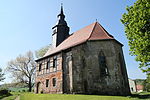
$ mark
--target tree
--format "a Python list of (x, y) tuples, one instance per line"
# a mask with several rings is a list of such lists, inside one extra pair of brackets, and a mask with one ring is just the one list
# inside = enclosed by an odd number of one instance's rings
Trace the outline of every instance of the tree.
[(2, 73), (2, 69), (0, 67), (0, 82), (5, 79), (4, 77), (4, 73)]
[(43, 57), (48, 50), (49, 49), (51, 48), (52, 50), (52, 46), (50, 45), (46, 45), (48, 46), (43, 47), (36, 51), (35, 52), (36, 57), (39, 58)]
[(136, 79), (134, 80), (137, 85), (143, 85), (143, 84), (146, 79)]
[(12, 76), (16, 81), (28, 84), (29, 91), (31, 92), (33, 86), (33, 82), (35, 73), (36, 65), (34, 59), (33, 53), (30, 51), (28, 52), (24, 55), (20, 55), (15, 59), (8, 62), (7, 67), (7, 71), (9, 71), (12, 75)]
[(147, 75), (147, 79), (143, 82), (144, 90), (145, 91), (146, 91), (150, 92), (150, 75)]
[(139, 67), (143, 72), (147, 72), (148, 75), (150, 71), (150, 0), (137, 0), (134, 4), (133, 6), (127, 7), (127, 13), (124, 13), (122, 17), (121, 21), (124, 25), (125, 27), (125, 31), (128, 41), (129, 39), (128, 43), (130, 47), (130, 55), (135, 56), (135, 60), (139, 62)]

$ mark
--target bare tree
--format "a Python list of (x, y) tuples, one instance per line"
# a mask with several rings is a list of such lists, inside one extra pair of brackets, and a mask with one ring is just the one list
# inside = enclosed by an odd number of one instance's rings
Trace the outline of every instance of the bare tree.
[(29, 91), (31, 92), (33, 86), (33, 82), (35, 73), (36, 65), (34, 59), (33, 53), (30, 51), (29, 51), (24, 55), (20, 55), (15, 59), (8, 62), (7, 67), (7, 71), (11, 73), (13, 77), (13, 79), (14, 77), (16, 81), (21, 82), (28, 84)]

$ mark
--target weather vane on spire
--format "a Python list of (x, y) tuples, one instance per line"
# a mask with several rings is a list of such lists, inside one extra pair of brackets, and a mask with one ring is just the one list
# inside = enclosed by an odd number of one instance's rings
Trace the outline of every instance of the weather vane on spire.
[(97, 18), (96, 21), (97, 23)]

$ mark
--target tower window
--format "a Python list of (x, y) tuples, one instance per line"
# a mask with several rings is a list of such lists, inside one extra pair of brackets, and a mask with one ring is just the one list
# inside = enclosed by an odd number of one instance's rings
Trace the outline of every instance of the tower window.
[(39, 71), (41, 71), (42, 67), (42, 63), (40, 63), (39, 66)]
[(56, 85), (56, 78), (53, 78), (52, 81), (53, 87), (57, 86)]
[(46, 79), (46, 87), (50, 86), (49, 85), (49, 79)]
[(46, 65), (46, 69), (49, 69), (50, 67), (50, 61), (48, 61)]
[(108, 75), (108, 69), (106, 63), (106, 58), (103, 52), (101, 51), (99, 55), (99, 61), (100, 71), (100, 75), (103, 76)]
[(57, 66), (57, 58), (55, 56), (53, 59), (53, 68), (56, 68)]

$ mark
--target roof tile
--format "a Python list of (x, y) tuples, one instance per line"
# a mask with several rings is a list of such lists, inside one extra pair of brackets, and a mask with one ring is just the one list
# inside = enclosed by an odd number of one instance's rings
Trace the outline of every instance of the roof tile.
[(93, 23), (75, 32), (66, 39), (59, 45), (55, 48), (51, 49), (50, 48), (44, 56), (45, 57), (58, 52), (62, 50), (65, 50), (66, 49), (82, 43), (87, 41), (88, 40), (95, 40), (110, 39), (114, 39), (113, 36), (110, 35), (98, 22), (94, 22), (96, 23)]

